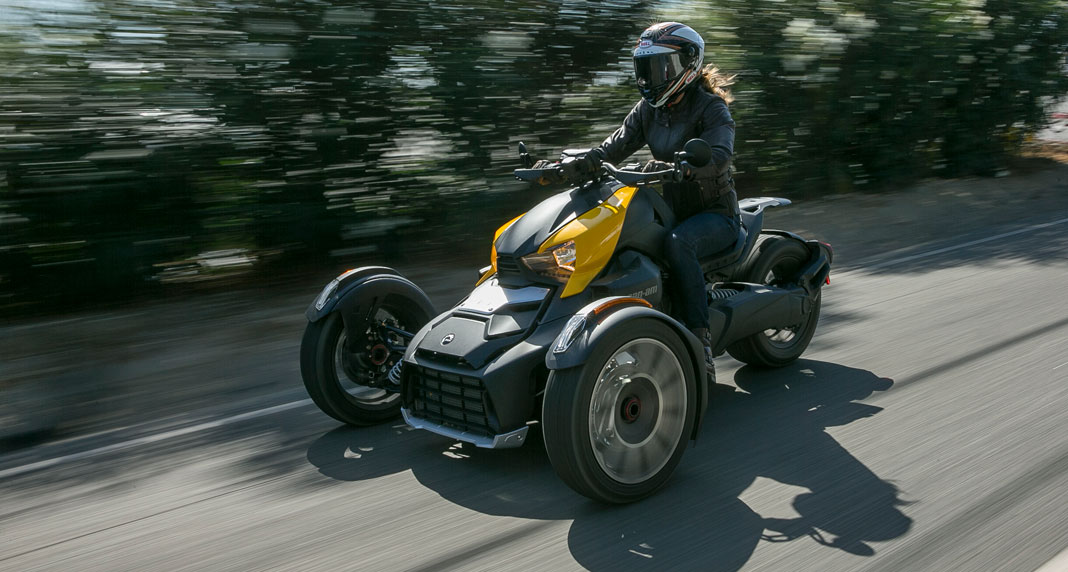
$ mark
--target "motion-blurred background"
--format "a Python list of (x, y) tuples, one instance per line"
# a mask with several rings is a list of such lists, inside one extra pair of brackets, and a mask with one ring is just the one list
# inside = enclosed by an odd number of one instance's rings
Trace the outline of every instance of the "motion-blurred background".
[[(568, 570), (1027, 571), (1068, 558), (1068, 306), (1064, 301), (1068, 245), (1068, 6), (1066, 0), (346, 0), (0, 0), (0, 570)], [(645, 502), (610, 509), (586, 503), (555, 476), (542, 446), (486, 452), (396, 422), (360, 429), (343, 427), (313, 406), (301, 382), (299, 351), (307, 304), (340, 271), (369, 263), (395, 266), (444, 310), (468, 292), (489, 255), (493, 230), (555, 191), (514, 181), (519, 140), (538, 157), (555, 158), (562, 148), (594, 146), (619, 124), (636, 100), (629, 53), (640, 30), (657, 20), (687, 22), (706, 37), (708, 60), (737, 77), (731, 109), (737, 124), (736, 184), (742, 196), (789, 196), (796, 204), (768, 211), (765, 225), (833, 243), (836, 257), (813, 346), (797, 364), (768, 372), (723, 357), (706, 421), (670, 485)]]
[(921, 178), (1004, 174), (1067, 89), (1068, 11), (1060, 0), (625, 1), (593, 2), (564, 0), (335, 2), (238, 0), (0, 0), (0, 310), (5, 315), (48, 313), (205, 287), (326, 273), (370, 261), (483, 261), (493, 229), (549, 193), (512, 181), (517, 141), (525, 141), (538, 156), (553, 157), (564, 147), (594, 146), (618, 124), (636, 99), (629, 55), (635, 36), (653, 20), (683, 20), (705, 35), (710, 62), (736, 74), (737, 180), (742, 195), (816, 196), (854, 192), (884, 192)]

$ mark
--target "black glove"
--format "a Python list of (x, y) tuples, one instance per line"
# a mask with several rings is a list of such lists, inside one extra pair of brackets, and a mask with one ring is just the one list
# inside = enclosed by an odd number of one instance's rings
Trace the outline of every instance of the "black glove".
[(696, 172), (696, 168), (692, 166), (689, 162), (685, 161), (681, 161), (679, 164), (679, 170), (678, 175), (681, 181), (690, 181), (694, 179)]
[(602, 162), (599, 155), (591, 152), (574, 158), (566, 159), (560, 164), (566, 177), (571, 181), (575, 183), (588, 179), (597, 172)]
[(544, 159), (540, 159), (535, 162), (531, 168), (534, 169), (546, 169), (552, 167), (555, 163), (551, 161)]
[(599, 150), (592, 150), (578, 158), (583, 163), (583, 167), (587, 173), (595, 173), (601, 166), (603, 159), (598, 151)]

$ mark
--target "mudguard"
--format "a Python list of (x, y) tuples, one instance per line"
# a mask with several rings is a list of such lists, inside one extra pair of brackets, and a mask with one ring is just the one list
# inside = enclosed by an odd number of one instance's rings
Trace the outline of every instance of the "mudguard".
[[(703, 345), (686, 327), (670, 316), (636, 301), (629, 305), (622, 305), (609, 312), (594, 317), (593, 310), (613, 298), (604, 298), (593, 302), (578, 312), (558, 336), (545, 356), (545, 364), (551, 370), (566, 369), (583, 365), (599, 342), (608, 332), (617, 328), (627, 328), (635, 320), (649, 318), (661, 321), (678, 333), (689, 353), (694, 370), (698, 378), (696, 418), (691, 438), (695, 440), (707, 407), (710, 390), (707, 375), (701, 375), (705, 370)], [(581, 319), (581, 325), (577, 331), (569, 326), (579, 323)]]
[(833, 250), (829, 244), (815, 240), (808, 240), (795, 233), (781, 230), (768, 229), (760, 232), (764, 234), (776, 235), (795, 240), (804, 245), (809, 251), (811, 256), (809, 261), (799, 274), (798, 281), (810, 296), (815, 294), (829, 278), (831, 266), (833, 262)]
[(306, 316), (310, 322), (318, 321), (336, 310), (340, 310), (344, 320), (348, 323), (348, 317), (363, 301), (392, 294), (406, 297), (416, 304), (430, 316), (436, 315), (432, 302), (420, 288), (402, 276), (393, 268), (372, 266), (354, 269), (343, 274), (326, 286), (317, 298), (306, 311)]

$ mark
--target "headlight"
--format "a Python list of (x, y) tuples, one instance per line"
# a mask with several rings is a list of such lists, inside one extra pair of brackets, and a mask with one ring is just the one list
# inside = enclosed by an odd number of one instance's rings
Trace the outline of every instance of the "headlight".
[(576, 250), (574, 241), (568, 241), (551, 248), (544, 252), (525, 256), (521, 258), (522, 262), (531, 270), (541, 276), (553, 279), (565, 283), (575, 270), (574, 265), (576, 261)]

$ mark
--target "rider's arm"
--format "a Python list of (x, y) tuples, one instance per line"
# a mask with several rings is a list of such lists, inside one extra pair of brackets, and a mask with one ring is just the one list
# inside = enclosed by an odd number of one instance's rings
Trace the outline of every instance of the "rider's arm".
[(641, 113), (642, 101), (639, 101), (626, 116), (622, 125), (597, 148), (592, 151), (598, 153), (602, 160), (614, 164), (619, 164), (643, 146), (646, 141), (641, 119)]
[(715, 179), (727, 171), (730, 167), (733, 151), (735, 124), (725, 103), (720, 101), (707, 106), (703, 113), (702, 120), (703, 130), (699, 136), (712, 147), (712, 159), (705, 167), (690, 167), (691, 171), (688, 178), (699, 179)]

